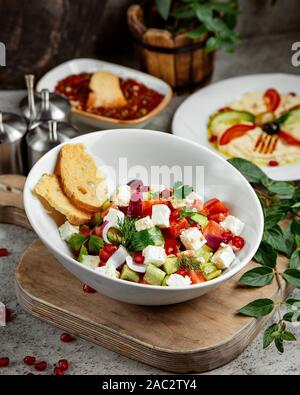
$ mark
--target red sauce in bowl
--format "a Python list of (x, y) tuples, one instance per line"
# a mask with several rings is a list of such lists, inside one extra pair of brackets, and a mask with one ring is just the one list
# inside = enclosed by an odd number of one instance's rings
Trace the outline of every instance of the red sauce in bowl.
[(164, 97), (163, 95), (132, 79), (120, 79), (120, 86), (127, 101), (127, 105), (122, 107), (108, 108), (98, 107), (100, 108), (88, 108), (86, 104), (91, 91), (89, 85), (92, 74), (86, 73), (82, 73), (77, 75), (72, 75), (59, 82), (56, 87), (56, 92), (68, 98), (73, 104), (76, 109), (102, 116), (122, 120), (134, 120), (143, 117), (152, 111), (163, 101)]

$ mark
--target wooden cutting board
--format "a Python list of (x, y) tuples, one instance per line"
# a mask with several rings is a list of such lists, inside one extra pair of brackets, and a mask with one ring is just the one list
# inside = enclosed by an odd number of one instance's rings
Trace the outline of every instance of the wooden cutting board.
[[(99, 294), (87, 294), (82, 291), (82, 284), (72, 274), (65, 270), (39, 241), (34, 241), (32, 245), (26, 250), (17, 268), (16, 275), (16, 291), (21, 306), (32, 315), (67, 331), (125, 356), (166, 371), (181, 373), (202, 372), (217, 368), (236, 358), (249, 344), (258, 333), (269, 317), (258, 320), (237, 315), (236, 310), (257, 298), (271, 298), (280, 299), (286, 296), (289, 291), (286, 287), (285, 282), (273, 284), (262, 289), (251, 289), (238, 287), (238, 280), (241, 273), (214, 291), (198, 299), (177, 305), (164, 307), (146, 307), (130, 305), (118, 302)], [(22, 183), (20, 179), (12, 178), (0, 178), (0, 185), (6, 185), (10, 189), (0, 193), (0, 218), (5, 221), (28, 227), (28, 223), (22, 210), (21, 195)], [(287, 264), (287, 260), (281, 256), (279, 263), (283, 270)], [(256, 264), (251, 262), (245, 272)], [(9, 199), (8, 194), (12, 195)]]

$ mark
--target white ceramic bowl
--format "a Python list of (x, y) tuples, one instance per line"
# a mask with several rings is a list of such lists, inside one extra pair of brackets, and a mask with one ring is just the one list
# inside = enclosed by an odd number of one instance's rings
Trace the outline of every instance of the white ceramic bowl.
[(164, 110), (170, 102), (173, 96), (172, 88), (166, 83), (160, 79), (137, 70), (129, 68), (119, 65), (94, 59), (76, 59), (68, 61), (56, 67), (43, 76), (37, 85), (36, 90), (40, 91), (43, 89), (48, 89), (53, 93), (58, 82), (67, 77), (74, 74), (78, 74), (84, 72), (93, 73), (99, 71), (109, 71), (122, 78), (126, 79), (131, 78), (164, 95), (163, 101), (154, 109), (148, 114), (140, 118), (133, 120), (121, 120), (105, 117), (74, 109), (72, 109), (72, 116), (77, 120), (98, 129), (127, 128), (138, 127), (142, 128), (156, 116)]
[[(214, 289), (244, 268), (254, 255), (258, 248), (262, 237), (263, 229), (263, 215), (260, 203), (251, 186), (239, 172), (221, 157), (200, 145), (172, 135), (158, 132), (131, 129), (133, 130), (118, 130), (94, 133), (76, 138), (71, 143), (84, 143), (89, 153), (93, 155), (98, 165), (106, 165), (111, 166), (117, 171), (120, 157), (128, 157), (128, 166), (143, 165), (149, 170), (152, 165), (181, 166), (204, 166), (205, 200), (216, 197), (225, 201), (232, 213), (247, 224), (243, 235), (246, 240), (246, 246), (238, 255), (239, 261), (229, 270), (223, 273), (219, 278), (202, 284), (179, 288), (173, 288), (142, 285), (105, 277), (83, 266), (73, 259), (72, 255), (67, 246), (60, 238), (56, 224), (43, 207), (38, 198), (33, 195), (32, 191), (43, 174), (53, 172), (60, 146), (55, 148), (45, 155), (32, 169), (27, 179), (24, 191), (24, 200), (26, 213), (31, 224), (38, 236), (64, 267), (75, 275), (84, 283), (88, 284), (101, 293), (118, 300), (134, 304), (145, 305), (167, 305), (186, 301), (200, 296)], [(45, 260), (42, 264), (47, 264)]]

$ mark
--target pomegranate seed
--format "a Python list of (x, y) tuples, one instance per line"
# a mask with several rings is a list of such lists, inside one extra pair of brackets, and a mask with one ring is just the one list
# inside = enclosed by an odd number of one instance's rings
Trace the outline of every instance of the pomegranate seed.
[(8, 254), (8, 250), (5, 248), (1, 248), (0, 251), (0, 257), (6, 257)]
[(54, 375), (59, 376), (63, 376), (64, 374), (64, 370), (58, 367), (57, 366), (54, 370)]
[(0, 368), (4, 368), (8, 366), (10, 362), (9, 358), (5, 357), (4, 358), (0, 358)]
[(211, 143), (215, 143), (218, 139), (219, 138), (215, 135), (213, 135), (209, 138), (209, 142)]
[(69, 364), (68, 360), (64, 359), (58, 361), (58, 366), (61, 370), (66, 371), (69, 369)]
[(229, 231), (226, 232), (225, 231), (222, 235), (223, 240), (224, 238), (224, 243), (228, 244), (233, 238), (233, 234)]
[(90, 294), (96, 293), (96, 292), (93, 288), (86, 284), (83, 286), (83, 291)]
[(271, 167), (275, 167), (279, 166), (279, 162), (278, 162), (274, 160), (273, 160), (269, 162), (269, 166)]
[(233, 237), (232, 241), (232, 245), (238, 249), (242, 249), (245, 245), (245, 241), (242, 237), (236, 236), (237, 237)]
[(66, 333), (63, 333), (60, 338), (61, 341), (65, 343), (68, 343), (72, 341), (73, 339), (73, 338), (70, 334)]
[(36, 358), (33, 356), (26, 356), (23, 361), (24, 361), (25, 364), (29, 366), (31, 366), (35, 364), (36, 362)]
[(143, 264), (145, 260), (145, 257), (140, 253), (135, 253), (134, 258), (135, 263), (139, 264)]
[(10, 322), (12, 319), (12, 314), (11, 310), (6, 308), (5, 313), (5, 318), (6, 322)]
[(34, 369), (40, 372), (45, 371), (47, 368), (47, 363), (44, 361), (39, 362), (34, 364)]

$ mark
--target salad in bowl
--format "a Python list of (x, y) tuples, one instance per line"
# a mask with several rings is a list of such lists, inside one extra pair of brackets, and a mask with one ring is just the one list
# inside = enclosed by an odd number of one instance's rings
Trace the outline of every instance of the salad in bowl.
[(111, 198), (103, 204), (100, 211), (94, 214), (89, 222), (80, 226), (74, 226), (67, 222), (58, 229), (62, 238), (66, 242), (79, 263), (102, 275), (126, 281), (148, 285), (175, 287), (190, 286), (210, 281), (218, 277), (236, 261), (236, 254), (246, 245), (242, 234), (245, 224), (232, 215), (224, 203), (216, 198), (204, 203), (203, 198), (193, 191), (193, 188), (178, 182), (171, 188), (160, 185), (145, 186), (141, 180), (135, 180), (127, 185), (120, 185)]

